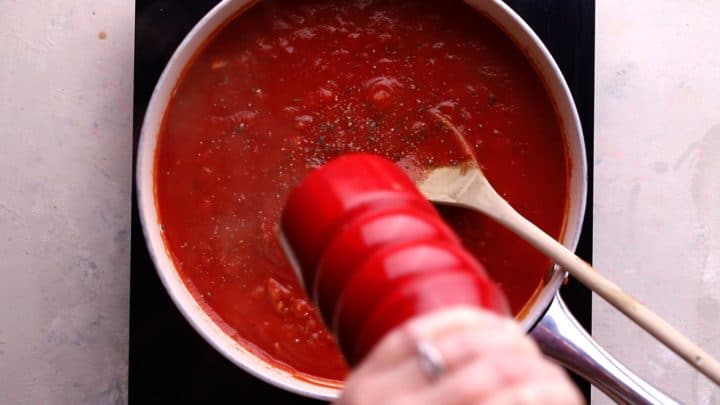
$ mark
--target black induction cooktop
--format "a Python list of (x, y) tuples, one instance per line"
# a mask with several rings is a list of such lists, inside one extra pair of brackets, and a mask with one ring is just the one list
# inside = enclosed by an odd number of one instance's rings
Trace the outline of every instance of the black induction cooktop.
[[(319, 402), (282, 391), (247, 374), (218, 353), (199, 336), (175, 307), (158, 278), (144, 242), (135, 198), (133, 194), (130, 323), (129, 398), (131, 404), (160, 403), (184, 404), (189, 403), (315, 403)], [(593, 148), (594, 30), (595, 2), (570, 0), (506, 0), (507, 4), (526, 20), (544, 42), (561, 68), (575, 99), (584, 131), (588, 162), (592, 162)], [(134, 95), (134, 144), (136, 148), (143, 116), (154, 86), (171, 54), (194, 24), (219, 1), (215, 0), (136, 0)], [(590, 331), (591, 296), (588, 290), (572, 281), (563, 287), (562, 293), (572, 311), (583, 325)], [(592, 207), (588, 205), (578, 253), (590, 262), (592, 250)], [(589, 399), (589, 384), (576, 379), (585, 394)], [(588, 194), (592, 196), (592, 165), (590, 165)]]

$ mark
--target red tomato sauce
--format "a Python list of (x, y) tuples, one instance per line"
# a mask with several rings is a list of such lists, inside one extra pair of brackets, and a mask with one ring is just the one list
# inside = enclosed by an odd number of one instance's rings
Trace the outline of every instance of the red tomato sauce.
[[(206, 310), (239, 342), (276, 364), (313, 379), (341, 380), (348, 371), (336, 345), (299, 286), (278, 243), (278, 218), (288, 192), (311, 170), (331, 158), (352, 150), (378, 153), (406, 165), (435, 166), (457, 158), (457, 147), (444, 141), (442, 131), (428, 112), (442, 113), (466, 135), (489, 179), (512, 205), (550, 234), (559, 236), (563, 227), (567, 202), (567, 155), (558, 119), (542, 83), (521, 52), (493, 23), (459, 1), (263, 1), (235, 19), (207, 44), (184, 74), (168, 107), (156, 154), (156, 197), (166, 245), (182, 277)], [(542, 284), (551, 262), (508, 231), (479, 214), (443, 209), (443, 213), (509, 297), (514, 313), (518, 313)]]

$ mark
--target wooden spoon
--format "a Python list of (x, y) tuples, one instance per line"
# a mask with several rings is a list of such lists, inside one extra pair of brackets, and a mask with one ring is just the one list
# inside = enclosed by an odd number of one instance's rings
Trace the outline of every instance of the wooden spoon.
[(416, 183), (423, 194), (431, 201), (474, 209), (482, 212), (509, 229), (552, 259), (571, 275), (600, 296), (714, 382), (720, 386), (720, 363), (658, 316), (565, 247), (520, 214), (504, 199), (494, 189), (475, 160), (473, 151), (460, 131), (447, 116), (436, 110), (432, 109), (427, 111), (442, 128), (451, 133), (462, 146), (467, 154), (467, 159), (455, 165), (430, 169), (416, 178)]

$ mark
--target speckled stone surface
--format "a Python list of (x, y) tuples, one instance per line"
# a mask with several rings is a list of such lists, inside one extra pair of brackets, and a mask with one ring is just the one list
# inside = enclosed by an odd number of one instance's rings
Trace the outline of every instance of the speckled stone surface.
[(131, 189), (131, 129), (134, 2), (125, 0), (60, 0), (46, 1), (0, 0), (0, 203), (0, 404), (113, 404), (126, 402), (127, 384), (130, 195)]
[[(720, 357), (720, 46), (719, 2), (692, 0), (631, 1), (603, 0), (597, 2), (596, 35), (595, 191), (594, 196), (594, 261), (596, 266), (716, 357)], [(594, 296), (593, 305), (593, 336), (629, 367), (686, 403), (699, 404), (720, 404), (720, 390)], [(597, 403), (609, 402), (597, 395)]]
[[(0, 404), (113, 404), (127, 401), (127, 372), (132, 93), (134, 1), (127, 0), (0, 0), (0, 207)], [(720, 23), (720, 3), (696, 0), (597, 1), (594, 250), (595, 265), (715, 355), (720, 356), (720, 143)], [(599, 300), (594, 300), (593, 335), (627, 365), (686, 403), (720, 404), (720, 391)], [(594, 392), (593, 403), (610, 402)]]

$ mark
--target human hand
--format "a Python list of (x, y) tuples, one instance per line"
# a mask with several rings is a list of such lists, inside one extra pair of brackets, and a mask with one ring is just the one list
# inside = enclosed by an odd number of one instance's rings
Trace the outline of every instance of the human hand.
[(537, 404), (572, 405), (584, 403), (582, 397), (563, 370), (543, 357), (534, 341), (528, 337), (516, 322), (487, 312), (469, 308), (454, 308), (433, 313), (413, 320), (389, 333), (358, 366), (346, 381), (344, 391), (336, 405), (395, 404)]

